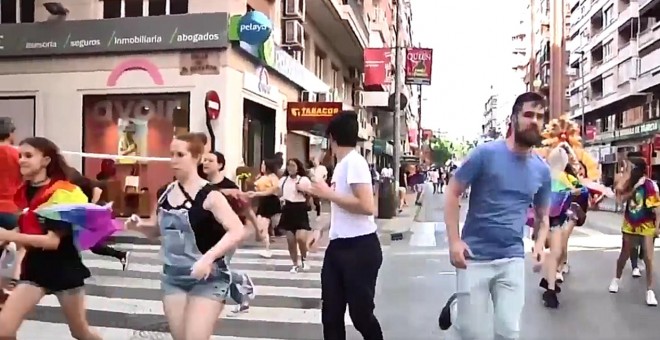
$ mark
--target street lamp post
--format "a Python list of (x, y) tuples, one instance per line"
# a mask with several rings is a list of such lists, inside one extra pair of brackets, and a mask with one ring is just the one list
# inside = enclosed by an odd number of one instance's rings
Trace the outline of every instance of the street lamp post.
[(393, 171), (395, 187), (398, 188), (399, 184), (400, 168), (400, 143), (401, 145), (400, 136), (401, 96), (403, 83), (402, 80), (402, 70), (403, 72), (401, 56), (406, 54), (402, 52), (401, 31), (402, 21), (401, 12), (402, 4), (402, 0), (396, 0), (396, 15), (395, 32), (396, 36), (395, 43), (395, 78), (394, 76), (395, 89), (393, 126), (394, 132), (393, 141), (394, 139), (393, 159), (394, 157)]

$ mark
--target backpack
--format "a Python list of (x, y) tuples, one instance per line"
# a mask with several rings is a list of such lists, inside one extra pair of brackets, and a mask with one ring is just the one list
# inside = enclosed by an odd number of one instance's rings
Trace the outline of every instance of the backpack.
[[(306, 200), (307, 208), (308, 211), (311, 211), (314, 204), (313, 201), (313, 197), (308, 194), (298, 190), (298, 192), (304, 196)], [(288, 180), (289, 176), (285, 176), (282, 185), (281, 190), (283, 191), (285, 185), (287, 180)], [(301, 179), (305, 176), (300, 176), (296, 182), (296, 185), (300, 184)]]

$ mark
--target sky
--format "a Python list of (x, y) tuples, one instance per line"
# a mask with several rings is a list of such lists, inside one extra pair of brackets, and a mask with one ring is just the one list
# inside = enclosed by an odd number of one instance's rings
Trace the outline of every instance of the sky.
[(440, 129), (453, 138), (475, 139), (480, 132), (483, 119), (484, 105), (491, 93), (491, 85), (499, 89), (506, 86), (500, 84), (504, 78), (511, 80), (511, 45), (511, 36), (519, 22), (524, 6), (521, 0), (469, 0), (465, 1), (449, 0), (412, 0), (413, 39), (424, 47), (433, 48), (432, 85), (422, 88), (422, 127), (432, 129)]

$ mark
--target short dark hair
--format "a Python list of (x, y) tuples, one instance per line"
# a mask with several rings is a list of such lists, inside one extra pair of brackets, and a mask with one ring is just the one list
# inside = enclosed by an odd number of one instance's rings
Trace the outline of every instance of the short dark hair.
[(274, 158), (264, 159), (264, 166), (266, 174), (277, 174), (278, 170), (280, 169), (282, 165), (282, 161), (280, 159)]
[(358, 140), (358, 135), (359, 129), (358, 116), (355, 111), (340, 111), (330, 122), (326, 130), (326, 135), (331, 138), (341, 147), (356, 147)]
[(527, 103), (532, 103), (535, 105), (545, 106), (545, 97), (539, 93), (533, 92), (525, 92), (517, 97), (512, 108), (512, 112), (511, 115), (512, 117), (516, 115), (521, 111), (524, 104)]
[(221, 165), (219, 170), (222, 171), (224, 170), (226, 165), (226, 161), (225, 157), (222, 153), (217, 151), (213, 151), (212, 154), (216, 156), (216, 162), (219, 164), (223, 164)]

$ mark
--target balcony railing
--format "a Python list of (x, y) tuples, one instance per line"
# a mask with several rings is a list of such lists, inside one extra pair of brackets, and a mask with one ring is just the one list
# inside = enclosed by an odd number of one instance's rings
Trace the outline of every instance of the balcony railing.
[(365, 21), (365, 14), (363, 4), (360, 3), (356, 0), (342, 0), (343, 5), (349, 5), (355, 14), (358, 24), (362, 30), (363, 30), (364, 34), (368, 36), (369, 30)]

